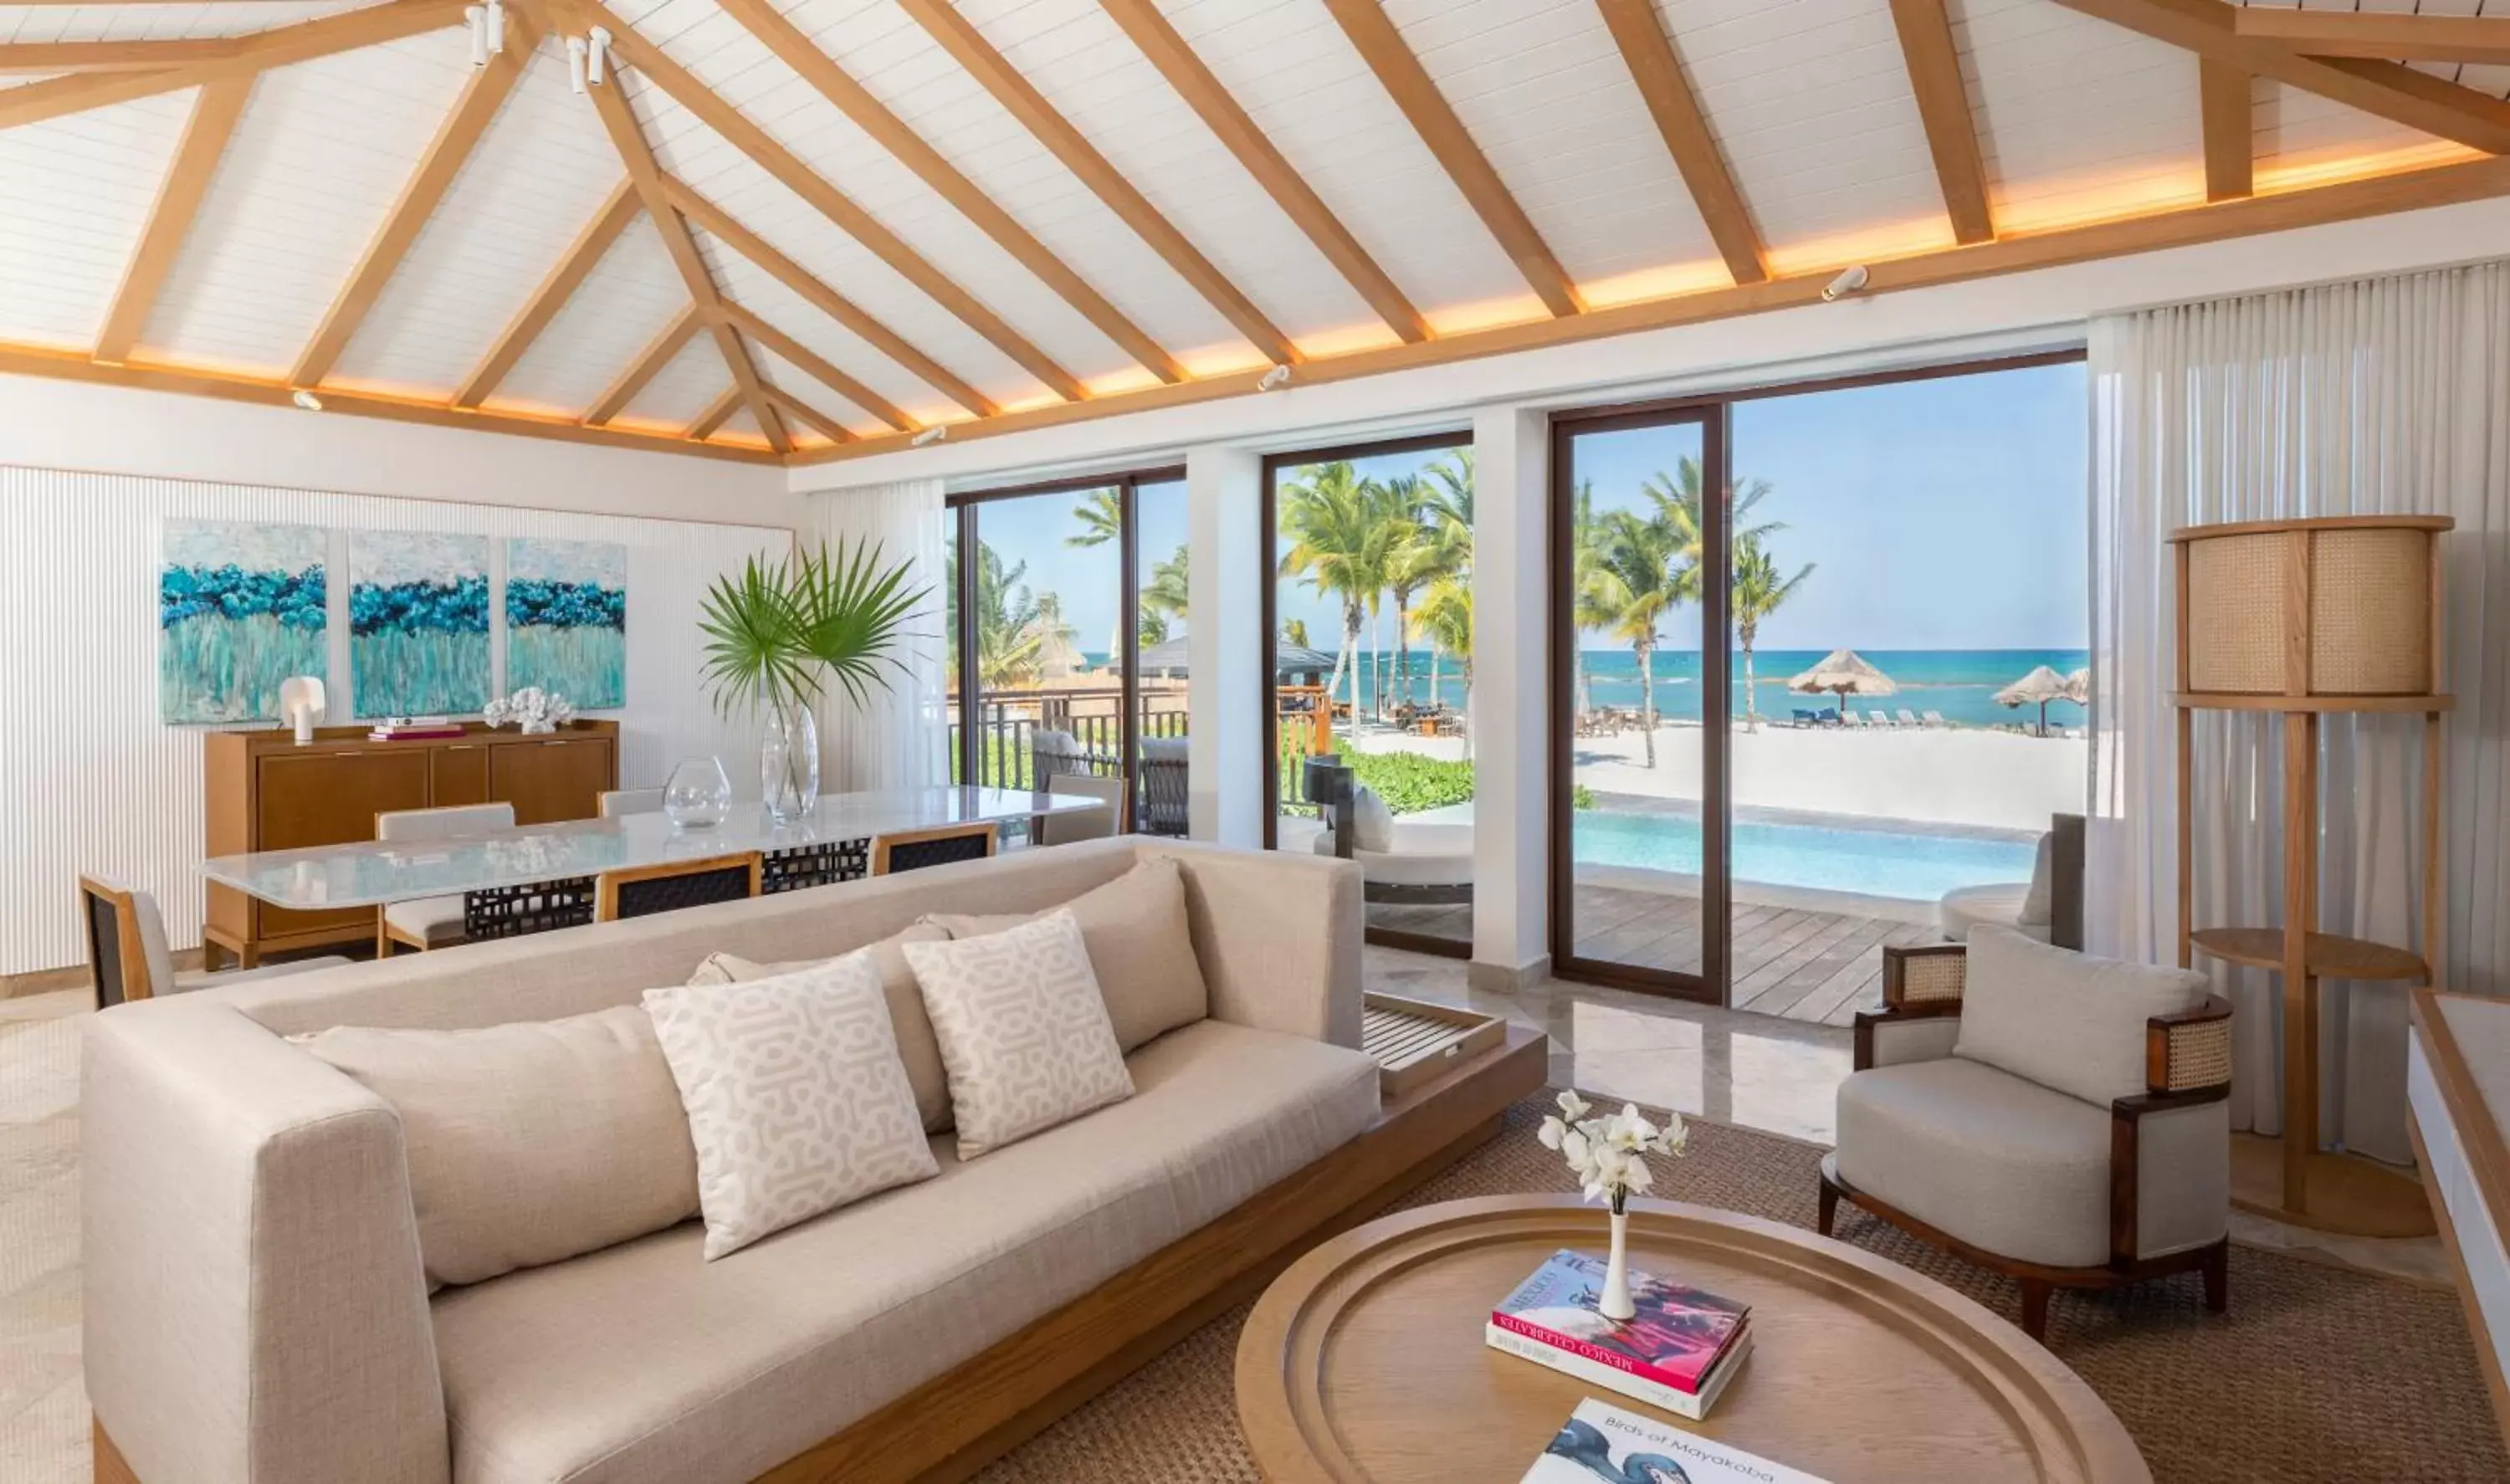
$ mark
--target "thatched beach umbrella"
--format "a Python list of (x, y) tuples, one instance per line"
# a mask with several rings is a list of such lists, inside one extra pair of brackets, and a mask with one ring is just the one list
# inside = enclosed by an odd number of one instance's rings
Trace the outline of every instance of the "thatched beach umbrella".
[(1843, 648), (1834, 651), (1809, 669), (1795, 676), (1788, 683), (1789, 691), (1807, 694), (1832, 693), (1844, 699), (1850, 695), (1877, 697), (1896, 694), (1898, 687), (1890, 677), (1849, 649)]
[(2090, 705), (2092, 681), (2090, 668), (2086, 666), (2072, 672), (2066, 676), (2066, 699), (2086, 706)]
[(2008, 707), (2016, 707), (2036, 703), (2039, 708), (2039, 733), (2046, 735), (2046, 706), (2049, 702), (2073, 699), (2069, 693), (2070, 681), (2042, 664), (1994, 696), (1996, 702)]

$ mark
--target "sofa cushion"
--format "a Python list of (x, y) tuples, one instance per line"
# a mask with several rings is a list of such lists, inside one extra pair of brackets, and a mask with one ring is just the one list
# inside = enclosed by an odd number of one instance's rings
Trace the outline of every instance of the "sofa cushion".
[(2054, 895), (2053, 853), (2055, 836), (2053, 832), (2043, 832), (2036, 842), (2034, 869), (2019, 910), (2018, 927), (2041, 929), (2040, 932), (2029, 934), (2046, 942), (2053, 917)]
[(699, 1211), (696, 1159), (676, 1087), (646, 1011), (631, 1006), (563, 1019), (465, 1030), (336, 1028), (305, 1037), (297, 1044), (391, 1102), (400, 1117), (421, 1252), (431, 1286), (477, 1282), (513, 1270), (561, 1260), (672, 1226)]
[(1851, 1075), (1838, 1089), (1836, 1169), (1845, 1184), (1963, 1241), (2003, 1257), (2062, 1267), (2095, 1266), (2107, 1261), (2111, 1119), (2106, 1109), (1980, 1063), (1955, 1057), (1864, 1070)]
[(960, 1159), (972, 1159), (1132, 1094), (1133, 1089), (1078, 923), (1068, 910), (1058, 910), (1019, 927), (960, 940), (906, 945), (948, 1069)]
[(2194, 971), (2096, 958), (2037, 942), (2013, 930), (1981, 926), (1969, 937), (1957, 1055), (1982, 1062), (2100, 1106), (2147, 1091), (2147, 1020), (2194, 1008), (2207, 996), (2208, 980)]
[[(1172, 856), (1143, 860), (1122, 876), (1060, 904), (1079, 921), (1120, 1047), (1128, 1053), (1160, 1034), (1205, 1017), (1209, 994), (1194, 949), (1181, 867)], [(974, 937), (1033, 921), (1030, 915), (936, 915), (924, 920), (956, 937)]]
[[(873, 951), (900, 1058), (914, 1091), (919, 1114), (927, 1132), (946, 1130), (951, 1123), (949, 1091), (940, 1053), (912, 970), (899, 946), (910, 941), (942, 941), (949, 935), (939, 928), (918, 924), (867, 946)], [(720, 951), (709, 955), (687, 979), (691, 985), (731, 983), (779, 976), (806, 967), (819, 959), (762, 964)]]
[(707, 1484), (750, 1479), (846, 1427), (1304, 1167), (1366, 1128), (1377, 1111), (1377, 1066), (1363, 1054), (1308, 1040), (1206, 1020), (1155, 1041), (1128, 1061), (1137, 1095), (979, 1161), (942, 1160), (938, 1178), (873, 1198), (774, 1236), (721, 1263), (700, 1263), (695, 1226), (441, 1296), (434, 1313), (459, 1484)]

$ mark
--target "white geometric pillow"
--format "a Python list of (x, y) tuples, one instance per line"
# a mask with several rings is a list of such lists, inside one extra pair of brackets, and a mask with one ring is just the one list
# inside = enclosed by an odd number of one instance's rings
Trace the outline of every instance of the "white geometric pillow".
[(900, 944), (914, 970), (947, 1068), (961, 1160), (969, 1160), (1133, 1094), (1133, 1088), (1077, 922), (1070, 910), (1059, 910), (1022, 926), (971, 938)]
[(688, 1116), (697, 1160), (700, 1205), (706, 1229), (703, 1254), (710, 1262), (787, 1226), (892, 1187), (938, 1174), (899, 1055), (874, 957), (865, 949), (775, 977), (733, 984), (650, 989), (642, 996)]

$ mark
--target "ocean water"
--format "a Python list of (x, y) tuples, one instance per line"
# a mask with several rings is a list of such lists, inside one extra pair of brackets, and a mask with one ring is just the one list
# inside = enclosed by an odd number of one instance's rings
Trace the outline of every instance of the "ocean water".
[[(1733, 876), (1740, 882), (1927, 900), (1960, 887), (2029, 879), (2033, 868), (2036, 843), (1736, 819), (1732, 827)], [(1697, 875), (1703, 866), (1700, 820), (1691, 816), (1587, 810), (1575, 814), (1571, 853), (1578, 862), (1642, 867)]]

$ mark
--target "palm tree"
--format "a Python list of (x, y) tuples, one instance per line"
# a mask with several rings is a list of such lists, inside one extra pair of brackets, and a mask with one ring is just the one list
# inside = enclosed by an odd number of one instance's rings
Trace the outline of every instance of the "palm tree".
[[(1468, 580), (1447, 576), (1433, 584), (1410, 617), (1416, 631), (1433, 645), (1433, 654), (1441, 651), (1456, 656), (1462, 668), (1464, 689), (1464, 709), (1469, 714), (1472, 684), (1472, 595)], [(1471, 729), (1467, 727), (1464, 739), (1464, 757), (1471, 757)]]
[[(1422, 478), (1407, 475), (1386, 481), (1382, 515), (1393, 528), (1386, 573), (1386, 586), (1395, 610), (1396, 629), (1395, 682), (1402, 704), (1411, 703), (1409, 660), (1410, 617), (1414, 594), (1450, 574), (1455, 552), (1438, 541), (1431, 527), (1424, 523), (1427, 503)], [(1381, 719), (1386, 705), (1382, 690), (1377, 699)]]
[(1656, 765), (1652, 664), (1661, 619), (1695, 588), (1695, 570), (1680, 566), (1685, 537), (1678, 525), (1661, 511), (1646, 517), (1626, 510), (1606, 513), (1598, 528), (1594, 597), (1595, 610), (1615, 636), (1630, 643), (1638, 662), (1641, 681), (1641, 712), (1647, 767)]
[(1308, 628), (1305, 620), (1294, 619), (1283, 624), (1280, 635), (1281, 642), (1303, 648), (1311, 647)]
[(1146, 646), (1163, 641), (1169, 636), (1169, 620), (1184, 621), (1189, 617), (1190, 583), (1189, 578), (1190, 547), (1181, 543), (1171, 556), (1153, 565), (1149, 580), (1139, 589), (1141, 643)]
[(1091, 548), (1120, 539), (1122, 530), (1121, 495), (1115, 487), (1089, 491), (1072, 513), (1081, 529), (1064, 539), (1067, 547)]
[(1041, 636), (1035, 630), (1041, 607), (1024, 583), (1025, 561), (1006, 567), (999, 552), (986, 542), (977, 543), (976, 593), (973, 617), (976, 633), (976, 676), (981, 689), (1007, 688), (1028, 683), (1036, 679)]
[[(1592, 480), (1580, 480), (1573, 498), (1570, 537), (1571, 556), (1571, 596), (1573, 627), (1577, 631), (1610, 628), (1616, 619), (1608, 587), (1600, 578), (1600, 531), (1594, 512)], [(1583, 658), (1583, 643), (1573, 643), (1573, 702), (1579, 715), (1591, 710), (1591, 699)]]
[(1387, 561), (1396, 533), (1381, 518), (1383, 498), (1374, 482), (1362, 479), (1349, 461), (1335, 461), (1304, 468), (1297, 480), (1281, 491), (1280, 529), (1291, 545), (1278, 563), (1281, 577), (1302, 579), (1314, 590), (1340, 602), (1343, 638), (1325, 693), (1329, 699), (1348, 669), (1352, 679), (1349, 705), (1356, 718), (1357, 652), (1363, 622), (1384, 591)]
[[(1422, 539), (1433, 553), (1425, 560), (1434, 579), (1451, 579), (1469, 588), (1472, 562), (1474, 519), (1473, 450), (1468, 446), (1450, 450), (1423, 471)], [(1439, 665), (1444, 648), (1432, 638), (1429, 695), (1434, 705), (1440, 693)]]
[(1768, 552), (1758, 533), (1739, 539), (1734, 546), (1730, 613), (1743, 657), (1743, 678), (1747, 706), (1747, 730), (1757, 731), (1759, 723), (1754, 657), (1759, 623), (1776, 611), (1813, 572), (1815, 564), (1807, 563), (1792, 577), (1780, 580), (1778, 565)]

